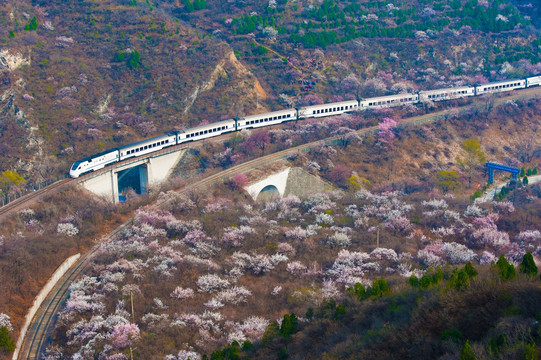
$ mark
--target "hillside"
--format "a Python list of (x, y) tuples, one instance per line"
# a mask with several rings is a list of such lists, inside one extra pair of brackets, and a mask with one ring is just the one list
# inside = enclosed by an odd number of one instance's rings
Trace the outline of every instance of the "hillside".
[(283, 108), (293, 104), (303, 104), (482, 82), (541, 73), (539, 39), (534, 5), (482, 1), (474, 2), (405, 1), (400, 3), (335, 1), (259, 1), (248, 3), (235, 1), (107, 1), (6, 1), (0, 4), (1, 63), (0, 76), (1, 150), (0, 171), (17, 171), (27, 182), (3, 176), (2, 191), (7, 192), (65, 174), (72, 161), (103, 150), (175, 129), (230, 117)]
[[(35, 296), (58, 265), (69, 256), (101, 243), (101, 251), (84, 277), (75, 282), (55, 329), (47, 359), (82, 358), (128, 359), (131, 346), (136, 359), (192, 359), (244, 341), (244, 358), (301, 358), (310, 345), (315, 357), (354, 358), (359, 356), (457, 358), (467, 338), (478, 355), (519, 359), (528, 349), (539, 349), (539, 335), (532, 323), (539, 320), (539, 278), (501, 282), (490, 265), (502, 255), (517, 266), (527, 251), (540, 263), (541, 187), (516, 184), (497, 196), (499, 201), (474, 201), (485, 183), (479, 152), (488, 160), (525, 168), (528, 175), (541, 168), (541, 99), (529, 98), (496, 105), (494, 96), (415, 105), (296, 122), (223, 136), (221, 141), (207, 140), (195, 146), (170, 181), (116, 206), (74, 187), (48, 197), (0, 223), (0, 323), (14, 339)], [(0, 197), (65, 174), (73, 161), (96, 152), (169, 131), (236, 116), (322, 102), (486, 82), (541, 73), (538, 4), (521, 1), (406, 0), (401, 2), (281, 0), (257, 1), (181, 0), (28, 1), (8, 0), (0, 3)], [(285, 166), (297, 166), (335, 186), (329, 191), (306, 198), (290, 197), (255, 202), (241, 189), (246, 183)], [(183, 197), (174, 191), (205, 176), (258, 157), (337, 135), (334, 144), (324, 144)], [(470, 261), (480, 273), (466, 288), (448, 290), (453, 269)], [(353, 295), (348, 289), (358, 283), (369, 289), (385, 277), (393, 292), (378, 300)], [(406, 127), (404, 118), (464, 105), (472, 107), (452, 111), (437, 122)], [(444, 277), (428, 287), (410, 287), (408, 278), (429, 276), (440, 265)], [(133, 216), (135, 222), (122, 234), (105, 242), (102, 237)], [(289, 313), (296, 313), (301, 327), (284, 331), (278, 323)], [(485, 320), (472, 329), (468, 312), (482, 312)], [(434, 310), (449, 305), (450, 314), (439, 319)], [(377, 125), (378, 130), (360, 136), (354, 131)], [(419, 341), (411, 354), (406, 347), (414, 339)], [(158, 200), (167, 202), (163, 209), (153, 205)], [(441, 337), (446, 330), (452, 332), (450, 341)], [(487, 303), (473, 303), (479, 293)], [(10, 356), (0, 348), (0, 360)]]
[[(410, 274), (421, 276), (428, 267), (448, 263), (457, 265), (469, 260), (485, 264), (503, 253), (512, 261), (519, 261), (525, 251), (538, 251), (539, 207), (539, 187), (516, 189), (500, 203), (471, 204), (466, 174), (454, 164), (464, 139), (479, 133), (484, 152), (493, 160), (510, 163), (521, 163), (530, 168), (538, 166), (538, 144), (529, 132), (519, 131), (525, 127), (537, 132), (540, 125), (539, 100), (532, 99), (498, 106), (487, 111), (484, 107), (457, 113), (446, 120), (421, 126), (390, 128), (394, 136), (391, 142), (385, 133), (360, 139), (347, 132), (336, 145), (317, 147), (307, 153), (294, 155), (281, 165), (299, 166), (334, 183), (338, 190), (304, 199), (293, 197), (258, 204), (237, 188), (244, 180), (240, 179), (185, 197), (156, 189), (147, 197), (136, 198), (117, 208), (90, 197), (83, 202), (77, 189), (59, 195), (32, 209), (25, 210), (2, 225), (8, 235), (3, 238), (2, 278), (13, 279), (0, 289), (6, 302), (0, 313), (8, 313), (17, 330), (34, 295), (45, 281), (39, 274), (50, 274), (67, 256), (84, 249), (136, 209), (135, 222), (131, 229), (104, 247), (91, 272), (74, 286), (72, 295), (55, 335), (55, 342), (69, 354), (83, 351), (87, 340), (73, 342), (78, 331), (74, 326), (80, 321), (92, 322), (110, 317), (116, 310), (125, 319), (130, 288), (134, 294), (136, 322), (139, 332), (137, 348), (142, 356), (159, 358), (192, 348), (199, 353), (209, 353), (230, 343), (231, 339), (248, 339), (257, 343), (269, 322), (292, 312), (301, 315), (330, 297), (342, 298), (347, 287), (358, 281), (369, 286), (375, 277), (385, 276), (393, 287), (401, 285)], [(242, 137), (234, 135), (224, 144), (209, 142), (202, 147), (190, 168), (207, 164), (206, 172), (263, 154), (267, 154), (282, 148), (331, 135), (334, 128), (356, 128), (398, 117), (403, 110), (397, 109), (394, 114), (387, 111), (360, 118), (351, 115), (327, 119), (323, 122), (293, 123), (280, 129), (255, 131)], [(457, 170), (456, 188), (451, 190), (438, 179), (438, 172)], [(163, 209), (145, 205), (157, 197), (170, 203)], [(226, 147), (234, 145), (241, 157), (232, 157)], [(210, 288), (206, 289), (203, 280), (205, 275), (217, 275), (218, 279), (208, 278)], [(254, 144), (256, 139), (267, 139), (262, 148)], [(213, 290), (212, 280), (227, 286)], [(254, 179), (268, 168), (247, 176)], [(473, 181), (482, 181), (480, 173), (476, 171)], [(379, 251), (376, 244), (378, 228), (381, 241)], [(179, 329), (169, 328), (178, 319)], [(104, 334), (113, 329), (105, 324)], [(174, 178), (172, 184), (185, 182)], [(487, 120), (473, 123), (472, 118)]]

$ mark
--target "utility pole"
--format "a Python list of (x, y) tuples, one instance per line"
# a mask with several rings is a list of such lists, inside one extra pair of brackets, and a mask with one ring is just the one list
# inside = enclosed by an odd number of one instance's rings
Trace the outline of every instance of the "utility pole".
[(377, 229), (377, 239), (376, 248), (379, 248), (379, 226)]
[[(134, 315), (134, 310), (133, 297), (133, 293), (131, 290), (130, 293), (131, 308), (132, 316), (132, 320), (133, 324), (135, 322)], [(130, 359), (133, 360), (133, 353), (131, 345), (129, 349), (130, 351)]]

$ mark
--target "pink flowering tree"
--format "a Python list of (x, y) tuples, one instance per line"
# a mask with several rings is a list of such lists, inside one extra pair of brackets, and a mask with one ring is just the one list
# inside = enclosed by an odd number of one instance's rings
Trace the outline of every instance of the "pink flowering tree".
[(232, 182), (233, 186), (237, 189), (241, 189), (245, 187), (248, 183), (249, 182), (248, 178), (245, 174), (241, 173), (238, 173), (233, 177)]
[(384, 118), (382, 122), (378, 124), (378, 130), (377, 136), (378, 144), (382, 146), (392, 148), (394, 144), (394, 140), (396, 136), (395, 129), (397, 125), (397, 121), (391, 118)]

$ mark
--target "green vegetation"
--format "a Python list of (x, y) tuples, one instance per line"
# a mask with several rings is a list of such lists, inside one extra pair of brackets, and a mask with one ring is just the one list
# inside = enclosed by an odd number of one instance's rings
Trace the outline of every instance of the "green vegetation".
[(140, 55), (138, 51), (135, 50), (130, 52), (122, 51), (117, 51), (114, 56), (112, 61), (118, 63), (125, 62), (127, 67), (130, 69), (138, 69), (138, 68), (141, 64), (141, 60)]
[(507, 281), (516, 278), (517, 276), (516, 270), (514, 266), (508, 262), (504, 255), (501, 255), (496, 263), (497, 272), (500, 279), (504, 281)]
[(5, 170), (7, 171), (3, 171), (0, 175), (0, 193), (5, 192), (7, 192), (10, 188), (14, 186), (22, 185), (27, 182), (26, 181), (25, 179), (16, 172), (11, 170)]
[[(411, 38), (419, 31), (427, 31), (440, 32), (445, 28), (459, 29), (465, 26), (487, 33), (496, 33), (512, 30), (519, 24), (528, 25), (529, 21), (523, 18), (519, 13), (516, 8), (501, 1), (495, 1), (487, 8), (471, 0), (462, 5), (459, 1), (453, 1), (451, 7), (446, 7), (441, 3), (436, 1), (423, 4), (425, 7), (421, 13), (414, 7), (410, 7), (405, 3), (391, 4), (387, 2), (376, 2), (360, 3), (353, 1), (340, 1), (326, 0), (318, 6), (314, 6), (303, 14), (302, 18), (308, 20), (296, 24), (296, 29), (288, 36), (291, 42), (302, 43), (305, 48), (319, 47), (324, 48), (332, 44), (339, 44), (357, 38), (373, 38), (377, 37), (400, 38)], [(242, 34), (253, 33), (258, 25), (265, 26), (276, 24), (282, 33), (286, 32), (282, 18), (274, 11), (270, 11), (271, 15), (264, 17), (256, 15), (244, 15), (233, 20), (233, 33)], [(535, 44), (530, 47), (521, 47), (522, 53), (510, 61), (517, 61), (524, 58), (539, 62)], [(509, 61), (510, 54), (501, 54), (499, 58)]]
[(464, 290), (470, 284), (470, 280), (478, 274), (478, 273), (469, 261), (462, 269), (454, 269), (451, 278), (449, 279), (448, 286), (456, 290)]
[(390, 289), (388, 284), (385, 279), (381, 278), (382, 279), (375, 279), (373, 282), (372, 287), (365, 288), (362, 284), (356, 283), (353, 287), (348, 289), (348, 290), (356, 295), (359, 300), (362, 300), (370, 298), (375, 298), (382, 297), (390, 293)]
[(408, 279), (408, 283), (413, 287), (418, 287), (421, 289), (427, 289), (433, 286), (438, 285), (443, 281), (444, 275), (443, 271), (439, 266), (434, 269), (428, 269), (427, 273), (419, 279), (413, 275)]
[(15, 350), (15, 343), (11, 338), (8, 333), (8, 330), (6, 326), (2, 326), (1, 328), (0, 326), (0, 350), (4, 350), (11, 353)]
[(445, 193), (455, 190), (460, 184), (459, 176), (457, 172), (453, 170), (443, 170), (436, 173), (436, 186), (441, 189)]
[(484, 153), (481, 149), (480, 145), (478, 141), (474, 139), (465, 139), (462, 144), (462, 152), (460, 156), (456, 160), (458, 165), (468, 176), (468, 188), (471, 188), (472, 177), (474, 176), (475, 172), (479, 170), (486, 162), (486, 157)]
[(460, 360), (476, 360), (477, 358), (474, 353), (472, 348), (467, 339), (461, 351), (460, 358)]
[[(276, 323), (269, 325), (266, 335), (267, 341), (257, 344), (251, 349), (240, 353), (240, 359), (264, 359), (269, 357), (269, 350), (279, 358), (303, 356), (318, 358), (325, 356), (337, 359), (351, 357), (367, 359), (402, 359), (415, 354), (414, 358), (439, 358), (446, 354), (450, 358), (470, 359), (485, 358), (519, 358), (513, 356), (520, 353), (521, 359), (537, 359), (538, 350), (534, 342), (541, 341), (541, 334), (529, 317), (539, 316), (539, 306), (535, 305), (541, 300), (541, 294), (538, 283), (524, 283), (511, 278), (504, 282), (493, 281), (499, 275), (495, 272), (480, 273), (470, 262), (450, 273), (439, 268), (431, 270), (427, 276), (436, 279), (431, 287), (410, 289), (394, 293), (387, 292), (385, 297), (374, 296), (371, 301), (356, 301), (360, 296), (366, 298), (367, 291), (359, 284), (349, 290), (354, 299), (345, 299), (341, 305), (330, 299), (306, 317), (312, 321), (298, 325), (295, 336), (286, 341)], [(509, 324), (507, 318), (512, 313), (515, 322), (525, 321), (525, 327), (520, 334), (512, 331), (502, 332), (502, 324)], [(469, 282), (456, 287), (460, 272), (466, 280), (481, 276), (480, 281)], [(344, 313), (340, 316), (335, 315), (338, 307)], [(375, 283), (374, 288), (383, 287)], [(272, 332), (272, 342), (268, 340)], [(528, 334), (525, 342), (524, 334)]]
[(35, 15), (30, 21), (30, 22), (25, 25), (24, 30), (27, 31), (35, 31), (38, 27), (37, 17), (36, 19)]
[(184, 3), (185, 7), (185, 11), (189, 13), (195, 11), (204, 9), (207, 7), (206, 0), (194, 0), (193, 4), (190, 0), (185, 0)]
[(519, 264), (519, 269), (520, 273), (523, 273), (531, 277), (535, 277), (536, 276), (538, 272), (538, 268), (535, 262), (531, 253), (527, 252), (523, 257), (523, 259), (520, 265)]

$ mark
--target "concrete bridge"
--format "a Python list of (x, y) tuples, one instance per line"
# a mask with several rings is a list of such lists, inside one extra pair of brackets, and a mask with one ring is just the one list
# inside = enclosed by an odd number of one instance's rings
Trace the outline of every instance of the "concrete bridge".
[(283, 197), (292, 194), (301, 197), (305, 197), (315, 193), (322, 192), (332, 188), (332, 185), (324, 181), (317, 176), (311, 174), (300, 168), (286, 168), (286, 169), (271, 175), (261, 180), (248, 185), (244, 188), (255, 201), (265, 200), (275, 196)]
[(109, 166), (96, 172), (82, 177), (78, 184), (97, 195), (102, 196), (116, 204), (119, 200), (120, 192), (129, 186), (139, 193), (143, 193), (147, 191), (148, 187), (158, 184), (168, 178), (172, 171), (178, 163), (181, 158), (188, 149), (184, 148), (177, 149), (173, 148), (168, 148), (148, 155), (147, 157), (141, 158), (129, 159)]

